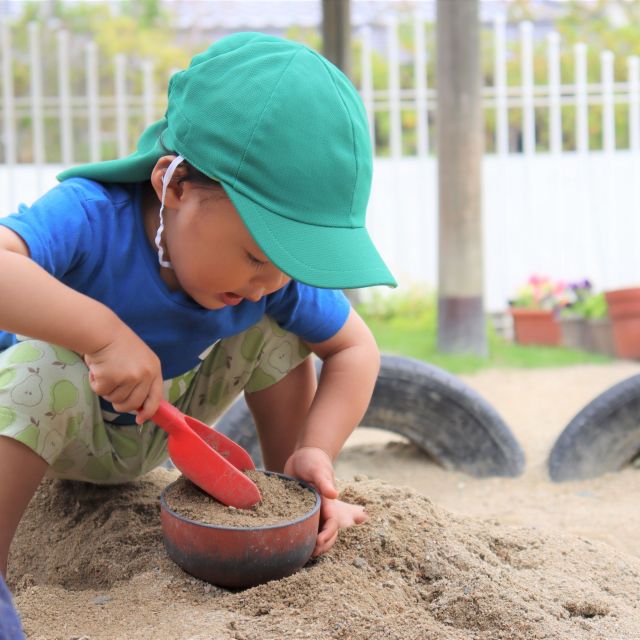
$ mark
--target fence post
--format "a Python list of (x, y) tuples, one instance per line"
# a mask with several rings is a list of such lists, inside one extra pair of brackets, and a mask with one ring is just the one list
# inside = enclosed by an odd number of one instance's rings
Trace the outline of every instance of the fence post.
[(628, 69), (629, 119), (629, 147), (631, 151), (636, 153), (640, 152), (640, 58), (637, 56), (630, 56), (627, 61)]
[(28, 26), (29, 56), (30, 68), (31, 117), (32, 121), (32, 140), (33, 160), (36, 167), (36, 183), (38, 192), (43, 192), (43, 180), (42, 171), (45, 160), (44, 145), (43, 103), (42, 86), (42, 63), (40, 45), (40, 31), (38, 23), (32, 22)]
[(362, 43), (361, 60), (362, 72), (361, 87), (363, 102), (368, 116), (371, 140), (373, 149), (375, 154), (376, 148), (375, 125), (375, 113), (373, 95), (373, 77), (371, 59), (371, 34), (370, 27), (365, 26), (362, 32)]
[(532, 24), (528, 21), (520, 23), (521, 49), (521, 85), (522, 93), (523, 133), (523, 150), (525, 155), (530, 155), (534, 153), (536, 145), (535, 136), (535, 114), (533, 100), (533, 88), (534, 84), (533, 71), (532, 30)]
[(388, 66), (389, 70), (389, 81), (388, 85), (389, 95), (390, 141), (391, 157), (396, 158), (401, 157), (402, 153), (402, 142), (401, 119), (400, 103), (401, 99), (400, 93), (399, 62), (397, 20), (393, 17), (387, 21), (387, 37), (389, 62)]
[(550, 153), (559, 155), (562, 151), (562, 125), (561, 98), (560, 94), (561, 88), (560, 65), (559, 47), (560, 37), (557, 32), (552, 32), (547, 35), (548, 55), (548, 76), (549, 98), (549, 123)]
[(603, 51), (600, 56), (601, 62), (601, 75), (603, 106), (602, 117), (603, 139), (603, 150), (608, 153), (615, 151), (616, 144), (615, 135), (615, 116), (613, 91), (614, 75), (614, 54), (610, 51)]
[(122, 54), (116, 54), (114, 59), (115, 67), (115, 97), (116, 119), (117, 148), (119, 157), (123, 157), (129, 154), (128, 142), (127, 121), (127, 113), (126, 66), (126, 57)]
[(143, 102), (144, 124), (145, 128), (152, 124), (156, 120), (155, 113), (155, 89), (153, 75), (154, 64), (150, 60), (146, 60), (142, 63), (143, 81)]
[(10, 26), (7, 19), (0, 19), (1, 33), (2, 61), (4, 129), (4, 160), (7, 165), (15, 165), (17, 160), (16, 155), (15, 116), (15, 104), (13, 76), (12, 36)]
[(506, 54), (506, 46), (505, 21), (503, 16), (498, 16), (494, 22), (494, 39), (495, 43), (494, 62), (494, 84), (496, 107), (496, 153), (501, 156), (507, 155), (509, 148), (509, 139), (508, 116), (507, 93)]
[(3, 122), (4, 128), (4, 160), (8, 169), (6, 183), (6, 190), (5, 207), (12, 207), (15, 200), (15, 183), (12, 174), (17, 161), (16, 140), (15, 128), (16, 124), (15, 113), (15, 100), (12, 68), (13, 64), (11, 28), (7, 19), (0, 19), (0, 28), (2, 55), (2, 67), (4, 114)]
[(99, 97), (99, 83), (97, 53), (97, 46), (95, 42), (91, 41), (86, 44), (86, 88), (88, 108), (89, 142), (89, 156), (91, 162), (96, 162), (101, 160), (101, 145), (100, 122)]
[(57, 35), (57, 46), (58, 56), (57, 60), (58, 72), (59, 114), (60, 130), (61, 152), (61, 161), (66, 166), (70, 165), (73, 161), (73, 137), (71, 119), (71, 103), (69, 69), (69, 50), (68, 33), (62, 29)]
[(587, 89), (587, 62), (586, 55), (587, 51), (585, 43), (579, 43), (574, 45), (575, 65), (575, 91), (576, 113), (576, 150), (580, 153), (586, 153), (589, 149), (588, 112)]
[(416, 13), (413, 19), (414, 47), (414, 75), (417, 122), (417, 155), (421, 158), (429, 155), (429, 133), (428, 129), (429, 125), (426, 74), (426, 57), (424, 27), (424, 23), (420, 15)]
[(71, 124), (71, 90), (69, 80), (69, 34), (65, 31), (59, 31), (57, 40), (58, 46), (58, 89), (60, 128), (60, 140), (62, 165), (70, 165), (73, 161), (73, 128)]

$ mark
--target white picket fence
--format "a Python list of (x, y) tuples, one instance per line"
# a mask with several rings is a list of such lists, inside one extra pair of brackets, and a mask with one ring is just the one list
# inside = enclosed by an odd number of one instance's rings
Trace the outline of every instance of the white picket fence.
[[(547, 84), (533, 83), (534, 26), (524, 22), (517, 28), (522, 82), (516, 87), (507, 84), (506, 67), (514, 31), (499, 18), (493, 25), (495, 83), (484, 88), (485, 109), (495, 112), (495, 144), (484, 160), (484, 201), (485, 297), (487, 310), (501, 310), (520, 283), (534, 272), (568, 280), (588, 278), (600, 289), (640, 284), (640, 254), (635, 247), (640, 231), (640, 66), (637, 57), (628, 58), (626, 78), (614, 78), (614, 55), (605, 51), (600, 54), (601, 75), (597, 82), (587, 77), (586, 46), (577, 44), (573, 50), (575, 74), (570, 83), (560, 78), (561, 41), (556, 33), (546, 34)], [(41, 51), (41, 25), (29, 25), (28, 51), (16, 52), (12, 42), (13, 29), (4, 21), (0, 26), (2, 66), (2, 165), (0, 169), (0, 211), (13, 212), (19, 202), (30, 202), (55, 183), (55, 174), (62, 168), (79, 161), (103, 159), (103, 143), (108, 140), (120, 156), (128, 153), (136, 142), (128, 127), (134, 121), (144, 125), (163, 115), (167, 87), (154, 85), (154, 69), (150, 62), (115, 56), (112, 93), (105, 96), (98, 88), (99, 59), (95, 42), (84, 43), (85, 91), (72, 93), (68, 70), (70, 50), (77, 54), (67, 32), (57, 32), (56, 51)], [(353, 33), (361, 42), (362, 80), (359, 87), (375, 137), (376, 114), (389, 114), (388, 154), (376, 156), (369, 219), (371, 234), (402, 284), (417, 283), (437, 286), (437, 194), (436, 163), (433, 153), (434, 88), (427, 86), (427, 47), (423, 20), (413, 20), (413, 52), (401, 49), (397, 21), (368, 26)], [(12, 68), (16, 54), (28, 60), (30, 82), (28, 95), (15, 95)], [(402, 111), (415, 112), (415, 154), (403, 155)], [(372, 52), (384, 53), (389, 65), (388, 87), (373, 87)], [(56, 58), (57, 90), (53, 96), (43, 94), (44, 55)], [(602, 141), (594, 150), (589, 143), (588, 114), (593, 107), (602, 111)], [(563, 143), (563, 108), (575, 109), (575, 142), (568, 150)], [(32, 121), (28, 164), (21, 159), (26, 153), (17, 134), (17, 122), (26, 116)], [(52, 125), (59, 139), (59, 158), (52, 159), (45, 143)], [(540, 124), (535, 118), (543, 109), (548, 115), (547, 145), (540, 151)], [(616, 118), (626, 109), (628, 139), (616, 140)], [(401, 68), (410, 63), (415, 78), (411, 88), (401, 88)], [(140, 74), (142, 92), (132, 95), (132, 74)], [(519, 129), (509, 125), (509, 114), (520, 114)], [(86, 147), (85, 157), (79, 157), (79, 145)], [(78, 135), (78, 120), (87, 124)]]

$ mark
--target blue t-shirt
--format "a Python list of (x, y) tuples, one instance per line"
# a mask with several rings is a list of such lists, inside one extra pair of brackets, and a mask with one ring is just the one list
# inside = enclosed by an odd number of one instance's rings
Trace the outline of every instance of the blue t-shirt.
[[(73, 178), (59, 184), (30, 206), (20, 205), (18, 213), (0, 219), (0, 223), (18, 233), (27, 245), (32, 259), (64, 284), (103, 303), (115, 312), (160, 358), (164, 380), (181, 375), (199, 365), (199, 356), (218, 339), (240, 333), (259, 321), (266, 313), (282, 327), (309, 342), (320, 342), (333, 336), (343, 325), (349, 313), (349, 303), (341, 291), (317, 288), (292, 281), (283, 288), (255, 302), (244, 300), (240, 304), (216, 310), (205, 309), (181, 291), (171, 291), (160, 276), (157, 255), (145, 233), (140, 205), (141, 188), (139, 184), (104, 184), (81, 178)], [(0, 350), (15, 343), (17, 336), (0, 331)]]

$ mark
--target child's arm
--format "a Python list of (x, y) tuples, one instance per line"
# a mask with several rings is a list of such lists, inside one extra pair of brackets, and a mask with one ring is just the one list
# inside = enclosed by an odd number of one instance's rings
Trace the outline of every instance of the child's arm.
[(346, 322), (339, 332), (327, 341), (308, 345), (323, 361), (322, 371), (317, 391), (306, 422), (301, 431), (296, 448), (313, 447), (321, 449), (333, 461), (340, 451), (346, 440), (362, 418), (369, 404), (380, 366), (380, 356), (375, 340), (368, 327), (356, 312), (352, 309)]
[(379, 351), (370, 330), (355, 311), (351, 310), (349, 317), (341, 330), (328, 341), (308, 345), (324, 362), (316, 395), (301, 430), (293, 452), (285, 464), (285, 473), (308, 481), (315, 485), (323, 497), (322, 506), (321, 528), (317, 538), (314, 556), (327, 552), (335, 542), (340, 528), (364, 522), (368, 517), (361, 507), (339, 501), (333, 473), (333, 462), (350, 434), (362, 418), (369, 404), (379, 369), (380, 361)]
[(91, 374), (91, 384), (93, 391), (113, 404), (115, 409), (122, 412), (135, 412), (138, 407), (143, 407), (136, 418), (140, 423), (152, 416), (162, 395), (162, 377), (158, 358), (134, 332), (130, 329), (105, 305), (68, 287), (52, 276), (30, 259), (28, 248), (20, 236), (8, 228), (0, 226), (0, 301), (0, 329), (63, 346), (83, 355)]

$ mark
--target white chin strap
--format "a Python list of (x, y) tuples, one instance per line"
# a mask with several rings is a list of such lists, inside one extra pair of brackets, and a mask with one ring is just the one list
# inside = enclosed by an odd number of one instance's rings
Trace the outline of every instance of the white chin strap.
[(155, 238), (155, 244), (157, 248), (158, 258), (159, 264), (163, 267), (172, 268), (171, 262), (164, 259), (164, 250), (161, 243), (162, 235), (164, 228), (163, 214), (165, 203), (166, 191), (175, 170), (184, 159), (182, 156), (178, 155), (170, 164), (163, 177), (162, 186), (162, 192), (161, 205), (159, 213), (159, 226)]

